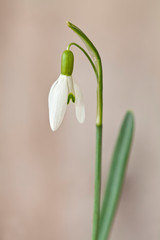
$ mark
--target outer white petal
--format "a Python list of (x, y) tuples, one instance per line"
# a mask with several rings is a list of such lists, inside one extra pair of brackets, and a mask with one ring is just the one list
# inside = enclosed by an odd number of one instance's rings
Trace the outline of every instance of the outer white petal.
[(60, 75), (57, 81), (55, 81), (50, 90), (48, 98), (49, 116), (50, 125), (52, 130), (55, 131), (59, 127), (63, 120), (67, 105), (68, 91), (66, 76), (62, 75)]
[(83, 123), (85, 119), (85, 108), (84, 104), (83, 97), (82, 93), (78, 85), (74, 82), (75, 98), (75, 107), (77, 120), (81, 123)]

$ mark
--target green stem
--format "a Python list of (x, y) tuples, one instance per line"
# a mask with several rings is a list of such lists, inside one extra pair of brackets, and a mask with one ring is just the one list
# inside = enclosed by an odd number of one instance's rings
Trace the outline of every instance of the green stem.
[(94, 201), (93, 220), (93, 225), (92, 236), (92, 240), (97, 240), (98, 238), (99, 225), (100, 215), (100, 207), (101, 187), (101, 171), (102, 145), (102, 130), (103, 110), (103, 80), (102, 67), (101, 60), (100, 58), (96, 61), (98, 61), (98, 75), (97, 84), (98, 82), (97, 91), (97, 109), (96, 128), (96, 154), (95, 173), (95, 178), (94, 197)]
[(94, 195), (94, 201), (93, 218), (93, 223), (92, 236), (92, 240), (97, 240), (98, 238), (98, 231), (100, 216), (100, 204), (101, 186), (101, 161), (102, 143), (102, 126), (96, 126), (96, 153), (95, 170), (95, 178)]
[(93, 68), (97, 78), (97, 105), (96, 126), (96, 154), (95, 173), (95, 180), (94, 199), (93, 220), (92, 240), (98, 240), (99, 223), (100, 215), (100, 205), (101, 185), (101, 162), (102, 142), (102, 132), (103, 102), (103, 80), (102, 65), (100, 56), (97, 50), (93, 44), (83, 31), (73, 24), (69, 22), (67, 22), (68, 27), (69, 27), (81, 38), (88, 50), (93, 60), (93, 62), (90, 57), (83, 48), (81, 48), (78, 44), (72, 43), (67, 47), (74, 45), (81, 49), (82, 51), (86, 56), (90, 62)]

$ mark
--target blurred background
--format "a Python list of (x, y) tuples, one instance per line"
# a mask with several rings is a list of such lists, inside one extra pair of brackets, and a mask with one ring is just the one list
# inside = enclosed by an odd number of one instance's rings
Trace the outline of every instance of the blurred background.
[(102, 187), (103, 193), (111, 157), (118, 130), (126, 110), (132, 109), (135, 115), (136, 123), (134, 142), (119, 206), (110, 239), (115, 240), (132, 240), (139, 239), (143, 240), (160, 239), (160, 141), (160, 66), (160, 1), (156, 0), (101, 0), (97, 1), (85, 0), (78, 1), (72, 0), (13, 0), (15, 1), (1, 0), (0, 5), (0, 214), (0, 240), (49, 240), (53, 239), (72, 240), (91, 239), (94, 177), (95, 129), (96, 105), (96, 80), (90, 64), (82, 53), (76, 48), (72, 47), (75, 57), (74, 77), (83, 91), (86, 109), (86, 122), (82, 125), (76, 121), (74, 105), (69, 105), (62, 126), (55, 132), (51, 131), (48, 118), (48, 93), (51, 86), (60, 74), (60, 62), (61, 54), (70, 42), (74, 41), (83, 46), (81, 41), (66, 25), (65, 21), (69, 20), (82, 29), (91, 39), (99, 51), (103, 62), (104, 82), (103, 172)]

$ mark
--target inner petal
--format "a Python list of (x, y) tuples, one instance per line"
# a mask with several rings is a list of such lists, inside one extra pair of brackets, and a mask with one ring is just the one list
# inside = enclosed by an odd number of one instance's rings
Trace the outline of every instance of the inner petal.
[(67, 79), (68, 93), (68, 98), (67, 103), (68, 105), (71, 99), (74, 104), (75, 100), (75, 93), (73, 81), (72, 76), (68, 76)]
[(69, 93), (67, 103), (68, 105), (71, 99), (74, 104), (75, 102), (75, 96), (71, 93)]

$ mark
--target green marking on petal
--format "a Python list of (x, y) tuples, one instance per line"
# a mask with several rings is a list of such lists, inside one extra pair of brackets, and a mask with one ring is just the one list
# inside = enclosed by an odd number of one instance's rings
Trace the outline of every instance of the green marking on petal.
[(68, 105), (71, 99), (74, 104), (75, 102), (75, 96), (71, 93), (69, 93), (67, 103)]

